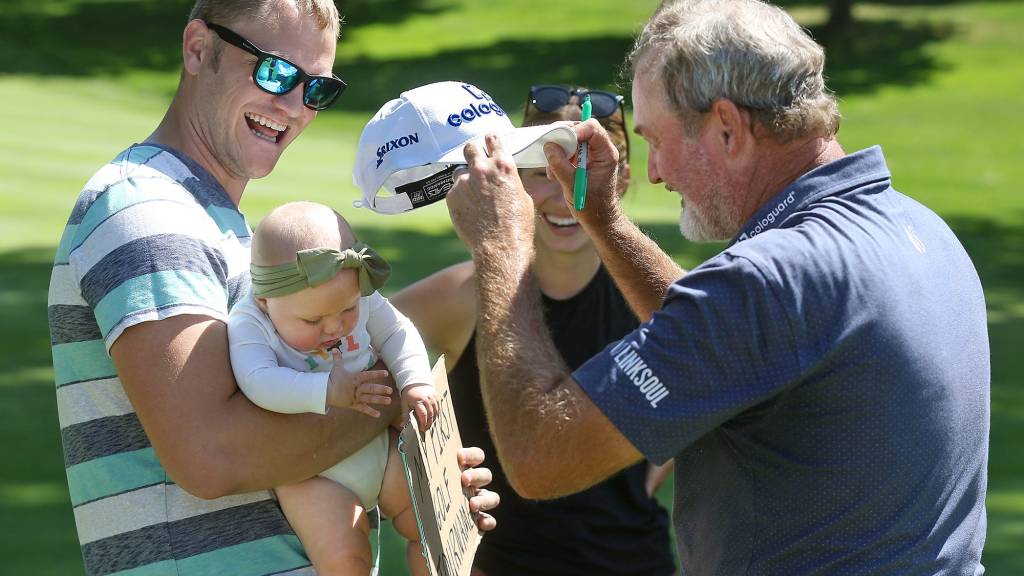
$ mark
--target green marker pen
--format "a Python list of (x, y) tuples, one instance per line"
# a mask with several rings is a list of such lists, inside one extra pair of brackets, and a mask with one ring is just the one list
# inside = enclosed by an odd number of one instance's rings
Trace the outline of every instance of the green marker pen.
[[(588, 143), (584, 141), (579, 144), (577, 156), (578, 158), (578, 164), (575, 172), (574, 181), (573, 197), (575, 210), (580, 211), (584, 209), (586, 198), (586, 189), (587, 183), (586, 168), (588, 160)], [(592, 108), (589, 94), (586, 95), (582, 105), (581, 121), (586, 121), (591, 118)]]

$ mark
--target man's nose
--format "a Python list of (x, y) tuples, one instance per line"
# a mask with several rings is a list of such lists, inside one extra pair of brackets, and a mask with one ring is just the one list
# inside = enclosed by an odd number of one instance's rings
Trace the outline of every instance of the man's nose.
[(654, 154), (649, 154), (648, 161), (648, 177), (649, 181), (653, 184), (659, 184), (662, 180), (658, 172)]
[(304, 96), (305, 84), (300, 84), (287, 93), (274, 96), (274, 105), (285, 113), (288, 117), (293, 118), (298, 116), (303, 113), (305, 107), (304, 102)]

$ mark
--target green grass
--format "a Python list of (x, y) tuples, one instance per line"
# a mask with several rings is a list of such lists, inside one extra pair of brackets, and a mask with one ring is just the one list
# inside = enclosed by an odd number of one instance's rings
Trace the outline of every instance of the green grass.
[[(0, 169), (0, 469), (0, 555), (3, 573), (79, 574), (81, 564), (63, 470), (52, 383), (45, 305), (51, 257), (68, 211), (89, 174), (129, 143), (144, 139), (160, 119), (177, 82), (180, 31), (190, 0), (6, 0), (0, 15), (0, 92), (3, 96)], [(985, 286), (989, 312), (993, 368), (988, 540), (984, 560), (991, 574), (1024, 573), (1024, 392), (1020, 346), (1024, 336), (1024, 198), (1016, 185), (1024, 180), (1023, 68), (1018, 59), (1024, 48), (1024, 4), (1009, 1), (965, 2), (910, 0), (857, 4), (855, 33), (847, 38), (826, 38), (818, 27), (826, 14), (814, 1), (782, 2), (828, 44), (830, 84), (840, 96), (844, 118), (839, 137), (848, 151), (882, 143), (899, 189), (932, 207), (950, 222), (973, 257)], [(357, 195), (349, 171), (361, 126), (380, 105), (406, 88), (436, 80), (463, 79), (486, 89), (515, 116), (531, 83), (562, 82), (614, 88), (622, 56), (657, 0), (496, 1), (484, 4), (467, 0), (355, 0), (350, 3), (336, 68), (352, 85), (335, 110), (322, 114), (289, 150), (271, 177), (250, 183), (242, 208), (254, 223), (274, 205), (299, 198), (331, 203), (351, 218), (363, 236), (395, 262), (395, 288), (465, 256), (441, 204), (405, 216), (383, 217), (349, 208)], [(675, 228), (679, 200), (645, 181), (646, 149), (634, 138), (634, 185), (626, 199), (628, 210), (683, 266), (694, 266), (719, 248), (685, 243)], [(385, 554), (393, 558), (385, 574), (401, 574), (397, 540), (389, 534)]]

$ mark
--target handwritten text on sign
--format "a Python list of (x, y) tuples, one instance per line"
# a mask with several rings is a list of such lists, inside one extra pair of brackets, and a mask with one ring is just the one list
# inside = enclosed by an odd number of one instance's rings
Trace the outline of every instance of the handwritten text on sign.
[(401, 446), (405, 456), (411, 493), (420, 523), (427, 556), (426, 560), (432, 576), (469, 576), (474, 555), (481, 536), (468, 507), (468, 499), (461, 485), (461, 473), (456, 454), (462, 446), (449, 391), (443, 355), (436, 363), (433, 369), (435, 391), (440, 401), (438, 417), (429, 430), (420, 433), (415, 417), (411, 419), (402, 432)]

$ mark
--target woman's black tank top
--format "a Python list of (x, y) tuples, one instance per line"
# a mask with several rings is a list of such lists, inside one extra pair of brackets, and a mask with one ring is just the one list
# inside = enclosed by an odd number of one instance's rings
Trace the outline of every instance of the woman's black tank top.
[[(480, 390), (474, 333), (448, 378), (463, 445), (483, 447), (495, 479), (490, 488), (500, 493), (501, 504), (493, 513), (498, 521), (498, 528), (484, 536), (474, 564), (489, 576), (520, 575), (627, 575), (662, 576), (674, 573), (667, 512), (645, 492), (646, 462), (642, 462), (582, 492), (552, 501), (528, 501), (517, 496), (508, 484), (489, 434)], [(590, 358), (637, 327), (638, 322), (606, 270), (602, 266), (590, 283), (576, 296), (563, 301), (543, 297), (545, 319), (555, 345), (570, 369), (574, 370)]]

